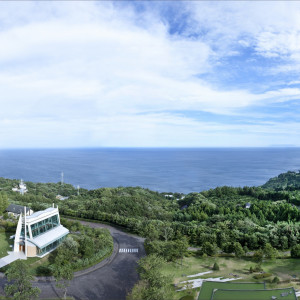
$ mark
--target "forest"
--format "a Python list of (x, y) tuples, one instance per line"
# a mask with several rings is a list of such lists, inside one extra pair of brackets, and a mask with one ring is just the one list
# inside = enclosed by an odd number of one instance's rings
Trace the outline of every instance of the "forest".
[[(100, 188), (95, 190), (77, 189), (70, 184), (52, 183), (39, 183), (25, 182), (28, 188), (28, 193), (21, 195), (10, 190), (18, 184), (17, 180), (0, 178), (1, 199), (7, 198), (8, 202), (27, 205), (36, 211), (48, 207), (53, 203), (57, 204), (62, 215), (66, 216), (100, 221), (120, 226), (131, 232), (138, 234), (147, 238), (146, 243), (147, 250), (155, 249), (155, 252), (164, 252), (172, 243), (176, 243), (180, 240), (188, 243), (193, 246), (202, 247), (202, 252), (209, 255), (217, 249), (226, 253), (231, 253), (234, 248), (241, 247), (244, 252), (265, 248), (266, 245), (270, 245), (274, 248), (280, 250), (294, 249), (300, 242), (300, 172), (287, 172), (269, 180), (266, 184), (259, 187), (231, 187), (225, 186), (201, 192), (184, 195), (176, 193), (161, 193), (137, 187)], [(56, 195), (69, 197), (65, 200), (57, 200)], [(168, 253), (167, 259), (178, 256)]]

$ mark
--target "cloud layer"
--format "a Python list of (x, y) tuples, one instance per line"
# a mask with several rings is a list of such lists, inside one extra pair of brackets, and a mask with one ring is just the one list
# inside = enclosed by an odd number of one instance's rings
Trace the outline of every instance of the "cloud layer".
[(0, 86), (1, 96), (0, 125), (0, 147), (96, 147), (100, 146), (141, 147), (259, 146), (278, 145), (291, 145), (300, 146), (299, 114), (300, 32), (300, 4), (296, 2), (183, 2), (174, 4), (166, 2), (145, 3), (125, 2), (0, 2)]

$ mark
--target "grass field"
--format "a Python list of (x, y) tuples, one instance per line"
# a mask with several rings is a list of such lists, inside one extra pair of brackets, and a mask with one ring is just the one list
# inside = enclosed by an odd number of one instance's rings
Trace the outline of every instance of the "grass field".
[(201, 288), (198, 300), (210, 300), (213, 294), (214, 289), (218, 289), (222, 290), (225, 289), (234, 290), (256, 290), (265, 289), (265, 284), (263, 283), (245, 283), (225, 282), (212, 282), (206, 281), (208, 282), (204, 282)]
[(10, 232), (0, 232), (0, 258), (8, 255), (7, 251), (12, 251), (12, 247), (11, 249), (10, 245), (13, 245), (13, 240), (10, 240), (9, 237), (14, 234)]
[[(294, 288), (300, 290), (300, 259), (277, 259), (273, 261), (266, 261), (261, 264), (264, 271), (272, 273), (271, 277), (261, 280), (257, 280), (252, 277), (258, 273), (250, 273), (249, 270), (250, 266), (255, 266), (255, 264), (250, 258), (240, 259), (229, 257), (197, 257), (191, 256), (183, 258), (183, 265), (176, 263), (169, 263), (163, 268), (162, 272), (166, 275), (172, 276), (174, 285), (192, 278), (187, 278), (187, 275), (191, 275), (211, 270), (214, 262), (217, 262), (220, 267), (220, 271), (212, 271), (214, 272), (200, 277), (203, 278), (218, 277), (233, 278), (233, 276), (228, 274), (233, 274), (243, 278), (233, 282), (251, 282), (255, 283), (259, 282), (266, 281), (266, 289), (294, 287)], [(176, 299), (179, 299), (189, 293), (188, 291), (176, 292)], [(282, 281), (278, 284), (273, 284), (269, 282), (276, 276)], [(198, 288), (189, 292), (197, 300), (197, 293), (201, 290)], [(179, 289), (180, 285), (175, 288)]]
[(246, 290), (242, 291), (238, 290), (219, 290), (219, 289), (213, 292), (213, 297), (209, 300), (242, 300), (240, 299), (247, 300), (268, 300), (273, 298), (271, 297), (277, 297), (272, 299), (292, 300), (296, 300), (296, 298), (295, 293), (293, 288), (286, 288), (284, 289), (262, 290), (258, 291), (252, 290)]
[(49, 259), (49, 254), (42, 258), (37, 257), (27, 258), (27, 260), (25, 262), (28, 264), (30, 272), (33, 276), (41, 276), (41, 275), (45, 276), (50, 275), (49, 270), (48, 272), (47, 268), (50, 264)]

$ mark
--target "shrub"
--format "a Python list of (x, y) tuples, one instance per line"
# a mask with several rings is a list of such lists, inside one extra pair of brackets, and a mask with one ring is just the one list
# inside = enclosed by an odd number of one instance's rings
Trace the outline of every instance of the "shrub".
[(300, 244), (298, 244), (291, 248), (291, 257), (296, 258), (300, 258)]
[(215, 262), (212, 269), (215, 270), (220, 270), (219, 265)]
[(192, 300), (195, 298), (191, 295), (188, 295), (184, 296), (181, 298), (179, 299), (182, 300)]
[(217, 246), (214, 244), (209, 242), (205, 242), (202, 246), (202, 252), (208, 254), (206, 255), (212, 256), (216, 254), (217, 252)]
[(257, 279), (261, 279), (266, 278), (272, 276), (272, 273), (261, 273), (263, 274), (258, 274), (253, 276), (253, 278)]
[(225, 242), (222, 246), (222, 248), (223, 252), (227, 253), (230, 254), (228, 253), (233, 253), (234, 251), (234, 247), (233, 243), (227, 242), (226, 244)]
[(263, 270), (260, 264), (259, 264), (255, 265), (255, 267), (253, 269), (254, 272), (259, 272), (263, 271)]
[(278, 284), (280, 281), (278, 277), (276, 276), (275, 276), (272, 281), (272, 283), (274, 283)]

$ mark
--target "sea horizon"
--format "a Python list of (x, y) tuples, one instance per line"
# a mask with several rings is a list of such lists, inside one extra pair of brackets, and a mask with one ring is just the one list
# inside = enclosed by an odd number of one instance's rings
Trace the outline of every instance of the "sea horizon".
[(237, 187), (250, 186), (259, 186), (263, 184), (269, 179), (287, 171), (298, 171), (300, 167), (300, 147), (247, 147), (239, 148), (235, 147), (185, 148), (123, 148), (110, 147), (92, 148), (81, 148), (0, 149), (0, 177), (36, 182), (59, 182), (62, 171), (65, 182), (88, 189), (95, 189), (103, 187), (138, 186), (160, 192), (178, 192), (186, 194), (192, 192), (198, 192), (225, 185)]

